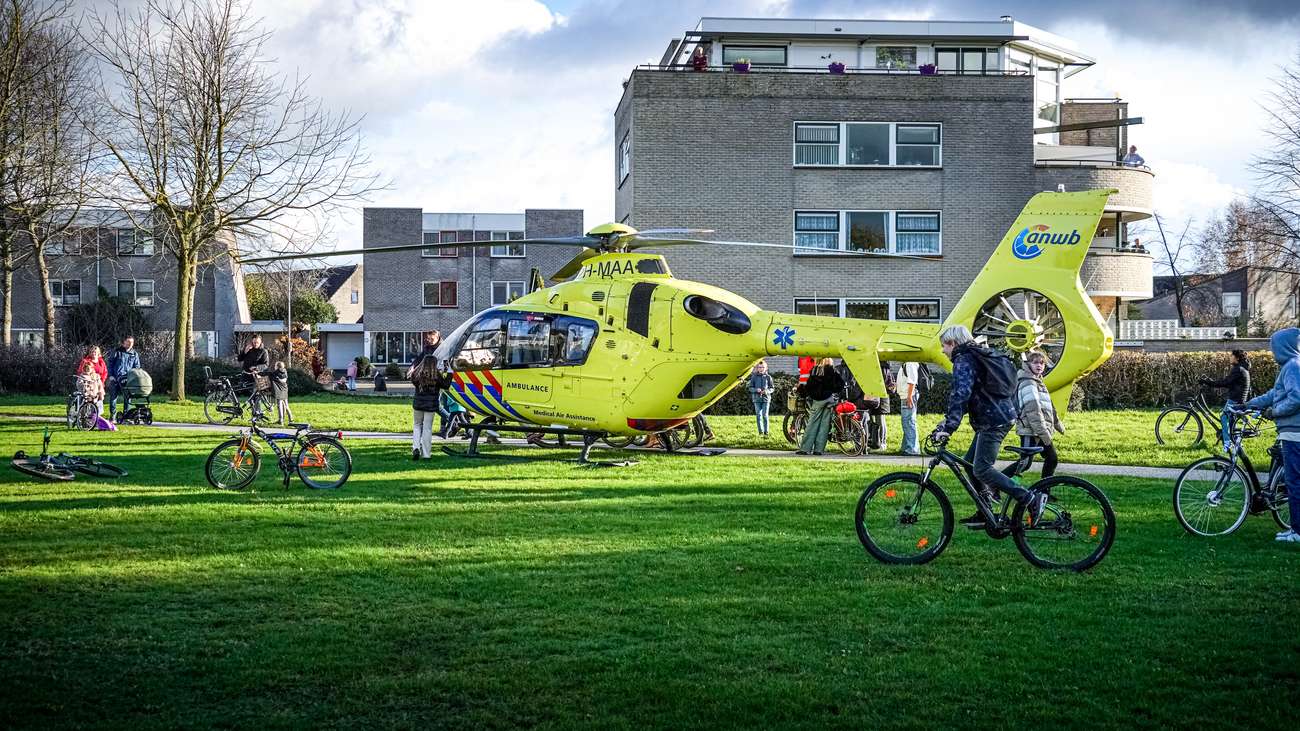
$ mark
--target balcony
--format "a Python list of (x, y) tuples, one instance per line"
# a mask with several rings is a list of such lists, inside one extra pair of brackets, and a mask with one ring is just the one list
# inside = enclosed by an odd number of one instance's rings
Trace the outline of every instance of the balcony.
[(1125, 166), (1115, 161), (1115, 150), (1107, 147), (1035, 145), (1035, 186), (1038, 190), (1053, 191), (1063, 186), (1067, 192), (1103, 188), (1116, 188), (1119, 192), (1112, 196), (1105, 209), (1109, 213), (1123, 214), (1124, 221), (1130, 222), (1151, 217), (1153, 210), (1152, 196), (1154, 175), (1149, 167)]
[(1125, 299), (1148, 299), (1152, 297), (1153, 258), (1146, 250), (1129, 246), (1114, 246), (1114, 239), (1097, 238), (1090, 249), (1080, 272), (1080, 280), (1088, 294), (1093, 297), (1115, 297)]

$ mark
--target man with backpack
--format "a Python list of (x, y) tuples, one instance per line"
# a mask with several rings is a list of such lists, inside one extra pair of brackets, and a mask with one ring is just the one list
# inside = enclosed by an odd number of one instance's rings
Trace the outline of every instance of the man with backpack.
[[(968, 415), (975, 436), (965, 458), (973, 465), (973, 476), (980, 482), (981, 494), (990, 505), (996, 504), (996, 492), (1005, 492), (1018, 501), (1026, 503), (1031, 521), (1037, 524), (1046, 502), (1046, 495), (1029, 491), (1019, 486), (996, 468), (996, 459), (1017, 415), (1013, 400), (1016, 386), (1015, 368), (1009, 358), (975, 343), (969, 329), (963, 325), (954, 325), (943, 330), (940, 335), (940, 345), (953, 364), (952, 381), (945, 418), (930, 436), (935, 442), (944, 443), (959, 426), (963, 415)], [(968, 528), (983, 528), (986, 521), (977, 509), (974, 515), (960, 522)]]

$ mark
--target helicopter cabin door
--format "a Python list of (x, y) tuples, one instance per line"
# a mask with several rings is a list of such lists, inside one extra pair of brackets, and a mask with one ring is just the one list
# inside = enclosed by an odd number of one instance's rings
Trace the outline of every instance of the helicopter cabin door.
[(551, 354), (556, 336), (551, 315), (525, 312), (503, 312), (505, 333), (503, 360), (498, 376), (505, 397), (511, 407), (548, 408), (553, 400), (553, 375), (551, 369)]

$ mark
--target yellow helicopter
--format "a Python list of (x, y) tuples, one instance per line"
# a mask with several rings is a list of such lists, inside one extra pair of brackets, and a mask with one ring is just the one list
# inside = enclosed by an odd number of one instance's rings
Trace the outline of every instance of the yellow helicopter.
[[(451, 395), (463, 406), (517, 431), (545, 431), (584, 437), (583, 461), (593, 441), (605, 435), (636, 435), (667, 430), (687, 422), (744, 380), (757, 360), (770, 356), (841, 357), (867, 394), (885, 397), (881, 361), (920, 361), (951, 367), (937, 339), (943, 327), (964, 323), (991, 345), (1013, 355), (1037, 349), (1047, 352), (1051, 367), (1043, 378), (1059, 411), (1065, 409), (1073, 383), (1106, 360), (1112, 351), (1113, 337), (1080, 283), (1078, 274), (1112, 189), (1070, 193), (1044, 192), (1032, 197), (943, 325), (800, 315), (764, 310), (738, 295), (711, 285), (674, 279), (663, 256), (638, 251), (643, 248), (677, 245), (729, 245), (791, 248), (779, 245), (682, 238), (708, 232), (674, 229), (639, 231), (621, 224), (605, 224), (580, 237), (528, 239), (518, 243), (586, 247), (553, 277), (563, 282), (537, 288), (509, 304), (482, 311), (444, 337), (434, 356), (452, 375)], [(434, 248), (421, 244), (336, 252), (332, 255)], [(243, 260), (249, 262), (322, 256), (305, 254)], [(495, 245), (484, 241), (433, 246)]]

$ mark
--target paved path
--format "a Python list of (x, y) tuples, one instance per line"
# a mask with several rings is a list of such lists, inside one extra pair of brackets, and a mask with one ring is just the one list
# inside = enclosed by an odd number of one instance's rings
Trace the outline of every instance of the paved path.
[[(789, 450), (728, 448), (726, 452), (727, 456), (858, 462), (895, 466), (901, 469), (914, 468), (924, 463), (922, 458), (893, 455), (868, 455), (860, 457), (852, 457), (836, 454), (828, 454), (816, 457), (795, 455)], [(1175, 480), (1183, 468), (1170, 468), (1138, 466), (1081, 464), (1060, 463), (1057, 470), (1064, 474), (1086, 474)], [(244, 428), (238, 425), (224, 425), (154, 422), (153, 427), (201, 432), (215, 432), (232, 433)], [(348, 438), (375, 439), (408, 442), (411, 438), (410, 433), (398, 433), (343, 430), (343, 435)], [(11, 416), (14, 420), (41, 422), (63, 422), (61, 417), (21, 416)], [(503, 438), (503, 443), (508, 446), (524, 446), (528, 444), (522, 439)], [(466, 445), (465, 440), (455, 439), (446, 441), (435, 438), (435, 446), (441, 443), (456, 445)], [(1010, 462), (1002, 461), (999, 465), (1004, 466)], [(267, 428), (279, 429), (273, 424)], [(127, 426), (132, 430), (142, 428)]]

